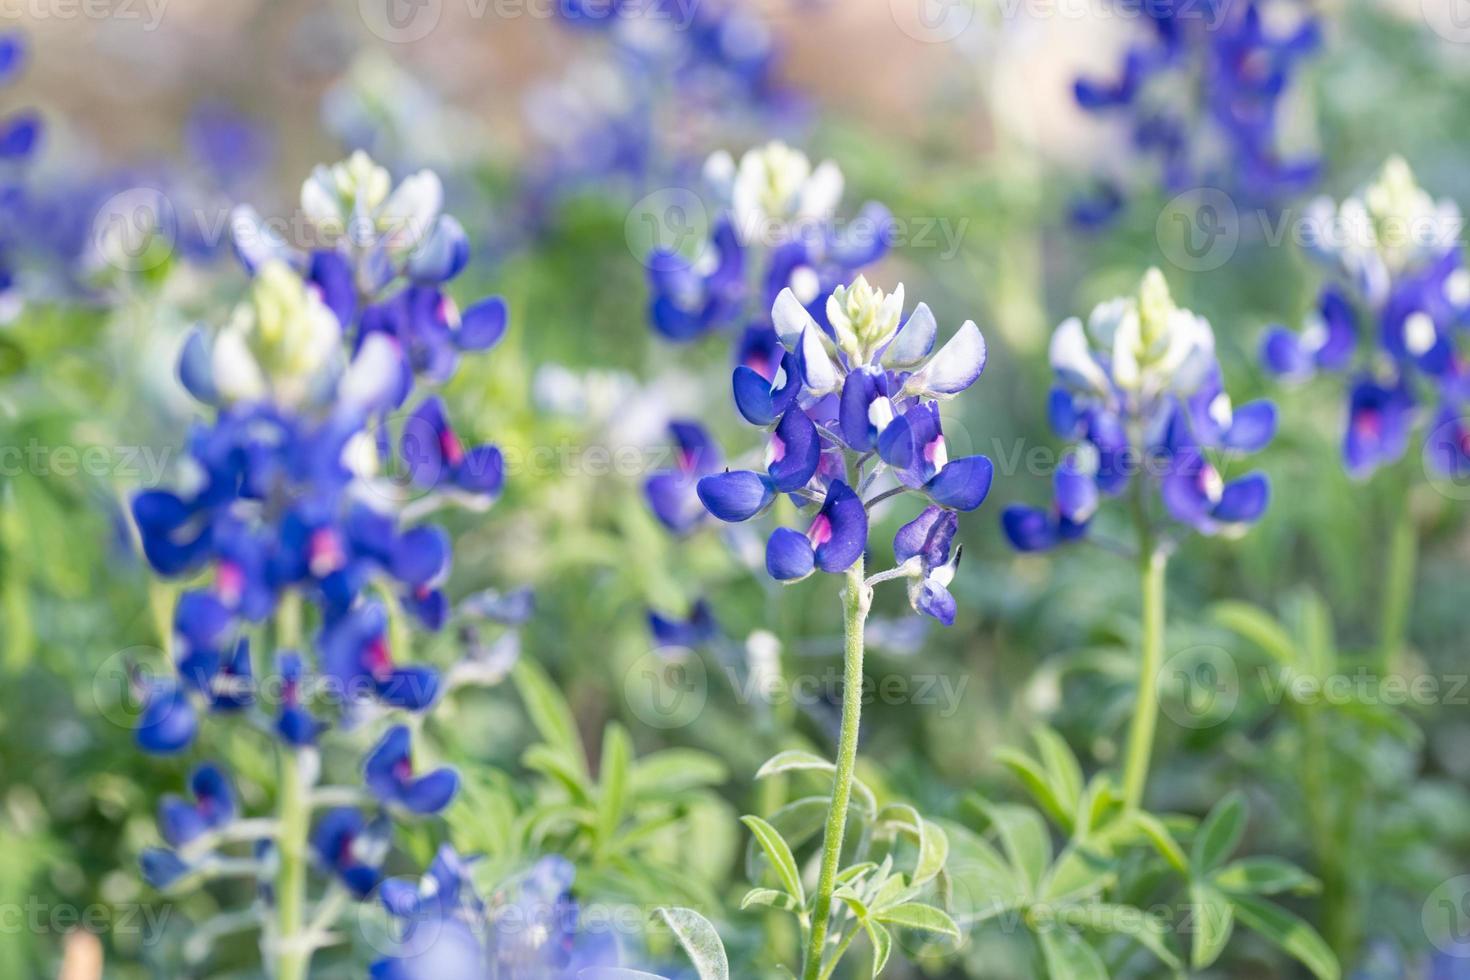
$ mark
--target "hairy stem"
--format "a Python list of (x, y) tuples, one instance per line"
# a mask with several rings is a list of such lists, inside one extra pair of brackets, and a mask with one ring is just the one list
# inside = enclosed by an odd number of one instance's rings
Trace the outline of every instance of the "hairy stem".
[(1159, 671), (1162, 665), (1165, 621), (1165, 589), (1167, 558), (1161, 549), (1144, 548), (1141, 564), (1142, 601), (1142, 652), (1135, 706), (1131, 724), (1124, 770), (1124, 790), (1126, 807), (1131, 811), (1141, 808), (1146, 787), (1159, 708), (1157, 684)]
[(804, 967), (804, 980), (818, 980), (822, 975), (822, 963), (831, 915), (832, 899), (841, 856), (856, 762), (863, 682), (864, 628), (870, 605), (871, 592), (864, 581), (864, 560), (860, 557), (846, 573), (846, 587), (843, 595), (845, 611), (844, 627), (845, 632), (843, 708), (832, 795), (825, 826), (822, 855), (809, 944)]

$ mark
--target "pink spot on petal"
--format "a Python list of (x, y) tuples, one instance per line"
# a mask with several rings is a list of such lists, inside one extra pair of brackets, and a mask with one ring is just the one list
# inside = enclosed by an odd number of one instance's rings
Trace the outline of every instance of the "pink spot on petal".
[(245, 580), (243, 571), (238, 564), (231, 562), (220, 562), (217, 568), (216, 575), (216, 590), (222, 602), (228, 606), (237, 606), (243, 595)]
[(827, 515), (819, 514), (813, 522), (808, 531), (807, 536), (814, 548), (819, 547), (832, 539), (833, 531), (830, 519)]
[(449, 466), (458, 466), (464, 457), (464, 450), (456, 434), (446, 426), (439, 434), (440, 452)]

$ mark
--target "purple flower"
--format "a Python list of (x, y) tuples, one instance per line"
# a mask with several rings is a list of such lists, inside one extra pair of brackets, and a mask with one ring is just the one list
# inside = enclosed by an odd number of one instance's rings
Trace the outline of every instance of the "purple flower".
[(410, 756), (410, 735), (407, 726), (397, 725), (388, 731), (364, 762), (364, 776), (367, 786), (383, 804), (397, 806), (414, 813), (424, 814), (437, 813), (447, 805), (458, 790), (459, 778), (452, 768), (440, 768), (421, 776), (415, 776)]
[(1395, 462), (1404, 455), (1415, 420), (1416, 402), (1401, 378), (1398, 384), (1384, 385), (1369, 377), (1360, 377), (1352, 384), (1349, 395), (1348, 417), (1343, 447), (1343, 456), (1348, 473), (1355, 478), (1364, 479), (1382, 466)]
[(465, 450), (449, 423), (443, 402), (436, 396), (423, 401), (406, 423), (400, 441), (400, 452), (413, 483), (426, 488), (453, 490), (476, 496), (497, 496), (503, 484), (504, 464), (500, 450), (493, 446), (480, 446)]
[(667, 617), (655, 611), (648, 612), (649, 627), (655, 641), (661, 647), (695, 648), (709, 642), (719, 635), (719, 627), (707, 602), (701, 599), (695, 602), (686, 619), (676, 619)]
[(171, 847), (179, 848), (231, 822), (237, 816), (237, 802), (233, 791), (223, 771), (211, 764), (203, 764), (194, 770), (190, 778), (190, 789), (193, 799), (187, 801), (173, 795), (165, 796), (158, 807), (158, 823), (161, 835)]
[(354, 608), (325, 628), (320, 639), (322, 673), (338, 682), (344, 691), (355, 698), (369, 691), (385, 704), (409, 710), (423, 710), (431, 704), (438, 692), (438, 674), (432, 668), (423, 666), (399, 667), (394, 662), (388, 640), (388, 623), (386, 611), (377, 603), (365, 603)]
[(156, 682), (150, 686), (143, 711), (135, 727), (135, 740), (142, 750), (151, 754), (166, 755), (180, 753), (192, 743), (198, 728), (198, 714), (184, 687), (172, 682)]
[(908, 592), (910, 603), (914, 610), (935, 619), (945, 626), (953, 625), (956, 613), (956, 603), (948, 588), (959, 565), (962, 549), (956, 547), (951, 558), (951, 545), (958, 528), (958, 516), (953, 512), (931, 505), (912, 521), (900, 528), (894, 539), (895, 558), (901, 566), (909, 569)]
[(864, 504), (847, 485), (839, 480), (832, 483), (820, 510), (804, 534), (788, 528), (777, 528), (767, 542), (766, 567), (772, 577), (784, 582), (798, 581), (818, 569), (832, 574), (844, 571), (861, 557), (867, 545), (868, 519)]
[(699, 500), (695, 487), (698, 479), (714, 471), (720, 463), (720, 452), (703, 427), (693, 421), (675, 420), (669, 427), (675, 443), (675, 464), (673, 469), (656, 472), (645, 483), (645, 496), (654, 515), (671, 531), (677, 534), (687, 534), (702, 522), (706, 512)]
[(381, 882), (381, 867), (389, 845), (390, 826), (385, 818), (378, 818), (369, 824), (358, 810), (346, 807), (330, 809), (320, 817), (311, 833), (311, 847), (320, 865), (344, 884), (355, 897), (364, 898)]

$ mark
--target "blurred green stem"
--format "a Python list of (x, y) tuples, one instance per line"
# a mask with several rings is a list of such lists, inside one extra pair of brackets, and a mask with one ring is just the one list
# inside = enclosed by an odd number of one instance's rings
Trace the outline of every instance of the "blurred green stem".
[(1148, 534), (1143, 534), (1141, 553), (1142, 613), (1142, 652), (1135, 706), (1131, 724), (1124, 771), (1124, 788), (1126, 808), (1137, 811), (1142, 805), (1146, 786), (1159, 707), (1157, 683), (1162, 664), (1165, 620), (1165, 591), (1167, 557), (1160, 548), (1149, 546)]
[(1350, 962), (1353, 928), (1349, 902), (1347, 876), (1341, 857), (1345, 853), (1351, 853), (1335, 825), (1331, 789), (1331, 756), (1320, 705), (1303, 704), (1298, 706), (1299, 720), (1303, 734), (1301, 781), (1308, 815), (1312, 845), (1322, 886), (1322, 930), (1324, 938), (1341, 961)]
[(1403, 647), (1414, 587), (1417, 555), (1417, 535), (1409, 502), (1407, 487), (1402, 487), (1396, 495), (1388, 546), (1387, 564), (1381, 608), (1378, 663), (1381, 673), (1389, 673)]
[(823, 975), (822, 965), (831, 913), (832, 900), (842, 849), (856, 761), (862, 697), (865, 622), (870, 608), (871, 591), (864, 581), (864, 560), (861, 556), (847, 571), (844, 594), (845, 630), (843, 708), (832, 795), (825, 826), (822, 855), (810, 937), (803, 974), (804, 980), (816, 980)]
[[(311, 948), (302, 928), (306, 894), (307, 851), (310, 819), (310, 801), (298, 755), (292, 747), (279, 743), (277, 748), (278, 770), (278, 867), (275, 884), (277, 931), (275, 936), (277, 980), (305, 980), (311, 956)], [(287, 591), (277, 613), (277, 646), (281, 649), (294, 649), (299, 645), (301, 633), (300, 597)]]

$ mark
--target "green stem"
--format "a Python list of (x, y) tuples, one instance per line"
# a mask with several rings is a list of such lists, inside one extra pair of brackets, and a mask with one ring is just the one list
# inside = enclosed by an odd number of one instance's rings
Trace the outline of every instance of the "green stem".
[(1304, 704), (1299, 706), (1298, 716), (1304, 738), (1301, 777), (1318, 874), (1322, 883), (1322, 929), (1324, 938), (1342, 961), (1348, 961), (1353, 930), (1346, 875), (1341, 858), (1345, 850), (1336, 829), (1332, 811), (1330, 757), (1327, 737), (1319, 705)]
[[(311, 957), (309, 938), (302, 929), (307, 894), (307, 870), (311, 801), (297, 752), (290, 746), (278, 743), (278, 824), (277, 847), (279, 860), (274, 889), (277, 914), (277, 929), (273, 939), (276, 949), (276, 980), (305, 980)], [(294, 648), (300, 643), (301, 629), (300, 598), (292, 592), (283, 597), (276, 619), (276, 645), (282, 649)]]
[(1416, 569), (1417, 535), (1406, 491), (1400, 494), (1395, 505), (1395, 513), (1390, 534), (1380, 622), (1379, 653), (1379, 669), (1385, 674), (1391, 670), (1404, 644), (1407, 624), (1412, 601)]
[(1159, 707), (1157, 686), (1159, 673), (1162, 666), (1165, 622), (1165, 589), (1167, 558), (1158, 548), (1143, 548), (1141, 565), (1142, 599), (1142, 653), (1136, 700), (1130, 731), (1124, 770), (1124, 792), (1127, 809), (1136, 810), (1141, 807), (1146, 786)]
[(871, 592), (864, 582), (864, 560), (860, 557), (847, 572), (847, 581), (844, 593), (845, 633), (843, 708), (832, 796), (825, 826), (822, 855), (810, 937), (803, 975), (805, 980), (818, 980), (822, 975), (822, 963), (832, 908), (832, 898), (842, 850), (856, 761), (862, 697), (865, 623), (870, 606)]

